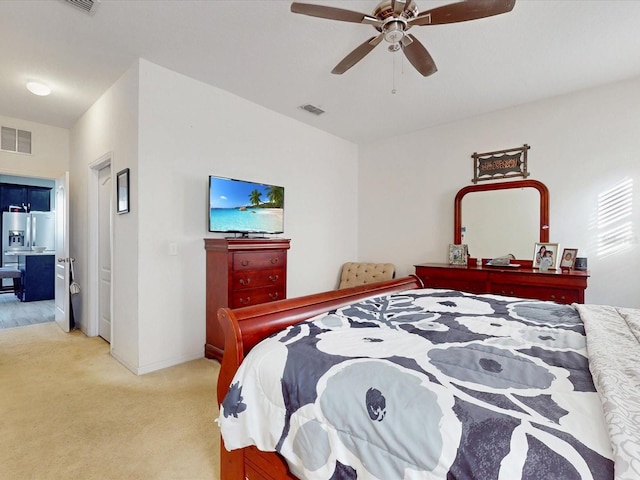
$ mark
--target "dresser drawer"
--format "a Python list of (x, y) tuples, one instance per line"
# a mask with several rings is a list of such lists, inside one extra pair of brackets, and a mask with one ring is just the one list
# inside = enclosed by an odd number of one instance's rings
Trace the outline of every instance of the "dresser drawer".
[(452, 279), (430, 278), (425, 278), (421, 277), (425, 288), (437, 288), (453, 290), (457, 290), (465, 292), (480, 294), (486, 292), (486, 282), (476, 282), (463, 279)]
[(286, 255), (285, 251), (279, 250), (272, 250), (274, 251), (252, 252), (238, 252), (233, 255), (233, 270), (236, 271), (269, 268), (284, 267)]
[(269, 302), (284, 299), (286, 298), (284, 286), (283, 285), (278, 287), (269, 287), (241, 290), (242, 291), (233, 292), (231, 299), (230, 306), (232, 308), (237, 308)]
[(487, 290), (487, 273), (481, 270), (466, 267), (436, 268), (416, 266), (416, 275), (421, 279), (425, 287), (430, 288), (439, 288), (457, 290), (473, 293), (485, 293)]
[(487, 272), (479, 269), (463, 267), (439, 268), (435, 268), (416, 266), (416, 275), (425, 280), (458, 280), (463, 279), (467, 281), (480, 282), (486, 281), (488, 276)]
[(580, 292), (573, 290), (565, 290), (559, 289), (545, 292), (543, 297), (538, 298), (544, 298), (556, 302), (564, 304), (583, 303), (583, 301), (580, 297)]
[(283, 285), (285, 281), (285, 270), (282, 268), (278, 268), (274, 269), (254, 270), (241, 270), (233, 272), (232, 277), (232, 288), (234, 291), (254, 288)]
[(513, 296), (518, 297), (552, 301), (565, 304), (579, 303), (580, 299), (578, 290), (555, 288), (536, 287), (532, 286), (495, 283), (491, 285), (491, 293), (508, 296)]
[(527, 267), (520, 268), (506, 267), (491, 267), (479, 265), (475, 267), (463, 267), (455, 265), (439, 264), (426, 264), (415, 265), (416, 275), (422, 280), (425, 287), (454, 289), (474, 293), (488, 293), (513, 297), (551, 301), (564, 304), (583, 303), (589, 273), (585, 271), (576, 271), (564, 272), (557, 270), (546, 272)]

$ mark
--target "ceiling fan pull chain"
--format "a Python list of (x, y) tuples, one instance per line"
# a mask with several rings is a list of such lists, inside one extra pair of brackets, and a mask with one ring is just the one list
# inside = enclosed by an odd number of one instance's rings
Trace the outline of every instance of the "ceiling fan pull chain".
[(395, 82), (395, 78), (396, 72), (395, 74), (396, 67), (395, 69), (396, 58), (395, 51), (393, 55), (392, 75), (392, 89), (391, 94), (396, 94)]

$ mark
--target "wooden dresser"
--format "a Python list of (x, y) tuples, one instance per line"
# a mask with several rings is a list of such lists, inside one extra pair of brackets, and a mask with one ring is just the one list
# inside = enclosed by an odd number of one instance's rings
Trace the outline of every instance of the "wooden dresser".
[(277, 238), (260, 239), (256, 238), (208, 238), (204, 240), (206, 253), (206, 334), (205, 357), (221, 360), (224, 349), (224, 337), (217, 319), (218, 309), (222, 307), (236, 308), (278, 300), (286, 298), (287, 251), (290, 247), (290, 240)]
[(530, 268), (499, 267), (483, 266), (472, 267), (444, 264), (426, 263), (415, 265), (416, 274), (423, 282), (426, 288), (443, 288), (459, 290), (474, 293), (490, 293), (502, 295), (553, 301), (564, 304), (579, 303), (584, 303), (584, 293), (587, 287), (588, 271), (573, 271), (563, 272), (559, 269), (546, 271)]

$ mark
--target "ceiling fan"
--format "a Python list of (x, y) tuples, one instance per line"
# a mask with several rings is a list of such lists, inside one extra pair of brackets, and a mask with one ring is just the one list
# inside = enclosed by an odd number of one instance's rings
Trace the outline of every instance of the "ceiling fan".
[(390, 44), (388, 50), (394, 52), (401, 49), (409, 61), (419, 73), (426, 77), (436, 72), (437, 68), (433, 59), (424, 46), (408, 30), (414, 26), (423, 26), (462, 22), (497, 15), (511, 11), (515, 4), (515, 0), (468, 0), (442, 6), (426, 11), (420, 12), (414, 0), (382, 0), (376, 7), (371, 15), (334, 7), (296, 2), (291, 5), (291, 12), (327, 19), (372, 25), (379, 33), (358, 46), (335, 66), (331, 73), (341, 74), (350, 69), (384, 40)]

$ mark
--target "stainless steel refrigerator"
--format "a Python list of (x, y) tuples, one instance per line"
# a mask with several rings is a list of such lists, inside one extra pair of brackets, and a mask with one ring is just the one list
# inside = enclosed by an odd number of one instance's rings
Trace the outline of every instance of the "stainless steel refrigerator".
[(35, 246), (45, 246), (45, 253), (53, 254), (55, 251), (55, 212), (43, 212), (33, 211), (31, 212), (3, 212), (2, 217), (2, 267), (17, 267), (18, 257), (14, 254), (23, 251), (30, 251)]

